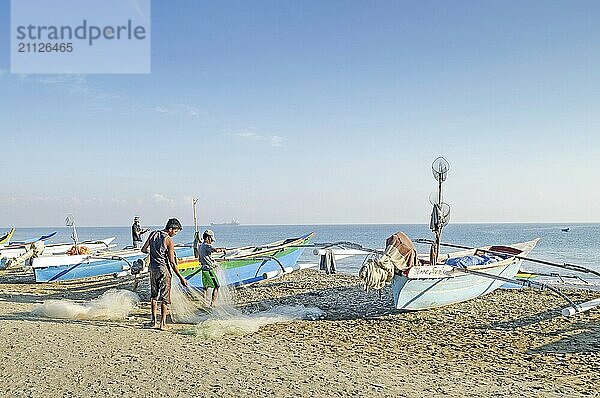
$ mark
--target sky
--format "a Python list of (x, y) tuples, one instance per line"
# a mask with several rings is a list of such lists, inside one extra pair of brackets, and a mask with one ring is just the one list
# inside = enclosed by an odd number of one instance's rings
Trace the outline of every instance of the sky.
[(129, 226), (134, 215), (141, 215), (142, 224), (159, 225), (176, 216), (186, 225), (192, 224), (192, 198), (199, 197), (198, 212), (200, 224), (238, 219), (243, 224), (428, 223), (431, 207), (427, 197), (437, 188), (430, 165), (437, 156), (446, 157), (451, 167), (444, 187), (444, 200), (452, 206), (451, 222), (600, 222), (600, 23), (599, 1), (192, 1), (151, 1), (151, 74), (10, 74), (10, 9), (8, 0), (0, 0), (0, 162), (3, 172), (0, 197), (0, 227), (59, 226), (70, 212), (82, 226)]

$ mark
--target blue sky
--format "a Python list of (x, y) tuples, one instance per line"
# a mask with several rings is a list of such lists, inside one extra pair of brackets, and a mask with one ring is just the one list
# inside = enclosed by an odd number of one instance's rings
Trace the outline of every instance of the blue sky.
[(161, 224), (172, 215), (192, 224), (191, 197), (200, 197), (199, 212), (201, 223), (237, 218), (244, 224), (377, 223), (428, 223), (430, 209), (428, 194), (436, 188), (429, 165), (439, 154), (447, 158), (452, 168), (444, 189), (455, 222), (600, 222), (600, 189), (596, 181), (600, 168), (600, 24), (600, 3), (593, 1), (376, 1), (200, 1), (152, 1), (152, 70), (151, 74), (105, 75), (18, 75), (9, 73), (9, 1), (0, 1), (0, 133), (4, 174), (0, 207), (0, 227), (60, 225), (67, 212), (75, 213), (80, 225), (128, 225), (135, 213), (147, 224)]

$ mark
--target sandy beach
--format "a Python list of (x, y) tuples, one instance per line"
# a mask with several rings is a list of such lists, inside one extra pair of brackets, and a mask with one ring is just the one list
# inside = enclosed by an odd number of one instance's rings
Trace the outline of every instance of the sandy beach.
[[(124, 321), (84, 321), (40, 318), (31, 314), (35, 304), (50, 299), (91, 300), (110, 288), (132, 289), (132, 281), (109, 278), (85, 282), (54, 284), (34, 284), (29, 274), (4, 271), (0, 274), (0, 345), (3, 351), (0, 366), (0, 395), (17, 397), (194, 396), (200, 397), (267, 396), (381, 396), (410, 397), (448, 396), (600, 397), (600, 311), (595, 310), (565, 319), (558, 313), (564, 302), (547, 292), (504, 290), (464, 303), (436, 310), (408, 313), (393, 311), (390, 290), (384, 290), (381, 299), (374, 293), (364, 294), (355, 276), (327, 275), (309, 269), (269, 282), (239, 289), (236, 294), (237, 306), (247, 312), (264, 310), (280, 304), (314, 306), (324, 311), (320, 318), (267, 325), (248, 335), (228, 335), (210, 340), (187, 333), (190, 325), (173, 325), (171, 330), (163, 332), (143, 327), (149, 319), (148, 286), (141, 282), (136, 290), (143, 300), (137, 310)], [(598, 297), (598, 292), (571, 291), (569, 296), (579, 302)]]

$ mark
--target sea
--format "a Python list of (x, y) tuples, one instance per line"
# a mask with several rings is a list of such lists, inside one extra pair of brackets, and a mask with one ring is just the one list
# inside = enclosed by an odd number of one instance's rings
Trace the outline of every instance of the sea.
[[(531, 240), (537, 238), (542, 239), (528, 257), (564, 264), (564, 263), (580, 265), (600, 272), (600, 224), (594, 223), (553, 224), (513, 223), (495, 223), (491, 224), (477, 223), (457, 223), (448, 225), (443, 229), (442, 242), (473, 247), (489, 245), (503, 245)], [(385, 240), (395, 232), (402, 231), (414, 240), (420, 238), (432, 239), (433, 235), (426, 224), (337, 224), (333, 225), (280, 225), (198, 226), (201, 232), (208, 228), (212, 229), (216, 236), (215, 246), (230, 248), (241, 246), (266, 244), (274, 241), (303, 235), (314, 231), (313, 243), (326, 243), (342, 241), (350, 241), (369, 248), (381, 249), (385, 247)], [(131, 227), (125, 227), (78, 227), (76, 231), (80, 241), (115, 237), (116, 249), (131, 245)], [(68, 227), (47, 227), (45, 228), (16, 228), (12, 241), (32, 239), (55, 231), (58, 233), (50, 239), (49, 243), (71, 242), (72, 229)], [(357, 275), (364, 257), (352, 257), (338, 261), (337, 266), (338, 272)], [(524, 262), (521, 269), (539, 273), (557, 272), (567, 275), (574, 275), (573, 272), (544, 266), (530, 262)], [(175, 244), (190, 244), (193, 240), (194, 226), (184, 226), (183, 230), (174, 238)], [(304, 251), (300, 261), (318, 262), (318, 258), (311, 249)], [(418, 253), (429, 253), (428, 245), (416, 244)], [(579, 274), (584, 277), (598, 283), (600, 279), (587, 275)], [(145, 228), (162, 229), (162, 226), (142, 226)], [(442, 248), (442, 252), (454, 251), (458, 249)], [(569, 228), (569, 232), (562, 232), (563, 228)], [(7, 232), (0, 229), (0, 234)]]

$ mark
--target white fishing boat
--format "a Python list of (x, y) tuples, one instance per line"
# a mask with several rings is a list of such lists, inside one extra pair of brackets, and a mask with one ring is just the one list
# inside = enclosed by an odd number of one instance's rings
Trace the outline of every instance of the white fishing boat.
[[(321, 264), (326, 264), (325, 268), (331, 268), (326, 262), (354, 255), (366, 255), (359, 274), (364, 283), (365, 290), (380, 290), (390, 283), (395, 307), (401, 310), (425, 310), (462, 302), (491, 293), (506, 284), (550, 290), (562, 297), (569, 305), (562, 313), (567, 316), (585, 311), (600, 305), (600, 300), (593, 300), (587, 303), (576, 304), (558, 289), (550, 285), (529, 279), (514, 279), (524, 260), (569, 270), (600, 276), (600, 272), (572, 264), (560, 264), (528, 257), (538, 242), (537, 238), (529, 241), (515, 244), (486, 246), (475, 248), (441, 242), (442, 229), (449, 222), (450, 206), (442, 201), (442, 183), (446, 178), (449, 166), (445, 158), (439, 158), (434, 161), (432, 168), (434, 176), (438, 182), (438, 191), (429, 197), (433, 207), (430, 223), (430, 228), (435, 236), (434, 240), (418, 239), (414, 242), (429, 244), (430, 248), (428, 256), (418, 256), (416, 248), (410, 238), (401, 231), (387, 238), (385, 250), (369, 249), (350, 242), (339, 242), (327, 245), (314, 253), (321, 256)], [(459, 248), (460, 251), (444, 254), (440, 253), (440, 246)]]
[(527, 256), (537, 243), (539, 238), (531, 241), (505, 246), (489, 246), (440, 255), (437, 264), (431, 265), (425, 260), (420, 260), (426, 265), (415, 265), (394, 275), (391, 283), (395, 307), (404, 310), (418, 310), (429, 309), (462, 302), (493, 292), (507, 282), (506, 279), (513, 279), (521, 267), (522, 260), (514, 255)]
[[(0, 259), (10, 259), (18, 257), (24, 254), (29, 249), (29, 245), (34, 242), (31, 243), (7, 246), (3, 248), (0, 248)], [(97, 240), (90, 240), (77, 243), (79, 247), (84, 246), (91, 251), (95, 251), (110, 248), (112, 243), (117, 238), (115, 237), (108, 238)], [(71, 242), (69, 243), (60, 243), (44, 245), (42, 255), (64, 254), (71, 250), (75, 243)]]

